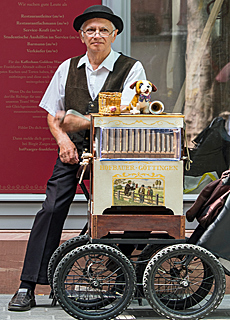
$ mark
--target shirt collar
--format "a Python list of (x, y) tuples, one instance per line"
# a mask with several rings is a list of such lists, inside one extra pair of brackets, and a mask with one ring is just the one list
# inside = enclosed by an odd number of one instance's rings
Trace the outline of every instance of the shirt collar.
[[(116, 52), (111, 49), (111, 51), (110, 53), (97, 69), (98, 70), (104, 67), (105, 68), (110, 71), (112, 71), (115, 63), (120, 54)], [(77, 68), (81, 67), (84, 63), (88, 68), (92, 69), (91, 65), (89, 61), (87, 53), (79, 60), (77, 67)]]

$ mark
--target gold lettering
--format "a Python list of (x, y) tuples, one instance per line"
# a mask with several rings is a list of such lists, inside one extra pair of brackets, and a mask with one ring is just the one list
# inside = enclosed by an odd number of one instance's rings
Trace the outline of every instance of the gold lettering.
[[(113, 171), (111, 170), (118, 171), (126, 171), (130, 170), (135, 171), (135, 170), (148, 171), (154, 171), (156, 170), (161, 171), (178, 170), (178, 167), (175, 165), (149, 165), (143, 164), (145, 165), (134, 166), (136, 165), (100, 165), (100, 170), (106, 170)], [(14, 139), (16, 140), (15, 136)]]

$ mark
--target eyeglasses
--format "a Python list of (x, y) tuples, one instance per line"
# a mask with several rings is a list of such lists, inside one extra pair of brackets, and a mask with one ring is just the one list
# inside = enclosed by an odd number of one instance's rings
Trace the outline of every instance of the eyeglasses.
[(94, 28), (90, 28), (86, 30), (87, 31), (80, 30), (84, 33), (89, 37), (95, 37), (97, 33), (98, 33), (100, 37), (108, 37), (117, 29), (112, 30), (111, 32), (105, 28), (104, 28), (99, 31), (98, 31)]

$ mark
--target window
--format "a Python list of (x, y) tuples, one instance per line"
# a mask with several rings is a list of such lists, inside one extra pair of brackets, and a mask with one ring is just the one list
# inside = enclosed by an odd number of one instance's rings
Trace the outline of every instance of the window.
[[(218, 0), (214, 1), (208, 0), (201, 1), (193, 0), (126, 0), (126, 7), (129, 2), (131, 14), (123, 18), (126, 26), (125, 37), (131, 39), (130, 50), (125, 52), (141, 61), (146, 69), (147, 79), (154, 83), (158, 88), (157, 92), (152, 94), (152, 100), (160, 100), (164, 103), (166, 112), (179, 112), (185, 115), (186, 128), (188, 144), (191, 149), (195, 147), (194, 138), (198, 145), (202, 142), (198, 148), (190, 151), (193, 161), (190, 171), (185, 171), (185, 175), (200, 176), (207, 172), (212, 172), (217, 178), (225, 170), (229, 168), (230, 162), (230, 127), (229, 123), (230, 107), (230, 4), (228, 0)], [(131, 37), (126, 36), (129, 29)], [(210, 128), (203, 132), (209, 125)], [(112, 8), (116, 13), (116, 7)]]
[(221, 173), (230, 167), (230, 36), (230, 0), (206, 0), (202, 1), (192, 0), (132, 0), (120, 1), (104, 0), (103, 3), (110, 6), (115, 12), (123, 18), (125, 25), (124, 31), (114, 44), (118, 43), (118, 49), (142, 62), (146, 70), (147, 78), (158, 87), (158, 91), (151, 96), (151, 100), (160, 100), (164, 103), (166, 112), (181, 113), (185, 115), (186, 130), (188, 143), (193, 161), (190, 172), (185, 170), (185, 176), (197, 177), (196, 182), (205, 173), (210, 172), (209, 179), (220, 177)]

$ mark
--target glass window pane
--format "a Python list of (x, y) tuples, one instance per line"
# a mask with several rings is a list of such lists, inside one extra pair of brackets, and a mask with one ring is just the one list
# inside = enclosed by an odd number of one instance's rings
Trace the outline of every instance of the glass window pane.
[[(230, 107), (230, 5), (228, 0), (205, 0), (201, 1), (193, 0), (131, 0), (131, 56), (142, 61), (147, 73), (147, 79), (154, 83), (158, 88), (157, 93), (152, 93), (151, 100), (159, 100), (164, 103), (166, 112), (179, 112), (184, 113), (189, 147), (194, 148), (194, 138), (200, 144), (199, 151), (192, 152), (192, 157), (196, 152), (196, 167), (187, 174), (199, 176), (208, 171), (217, 172), (219, 177), (224, 170), (229, 169), (230, 159), (230, 127), (229, 123)], [(211, 126), (200, 139), (199, 133)]]

